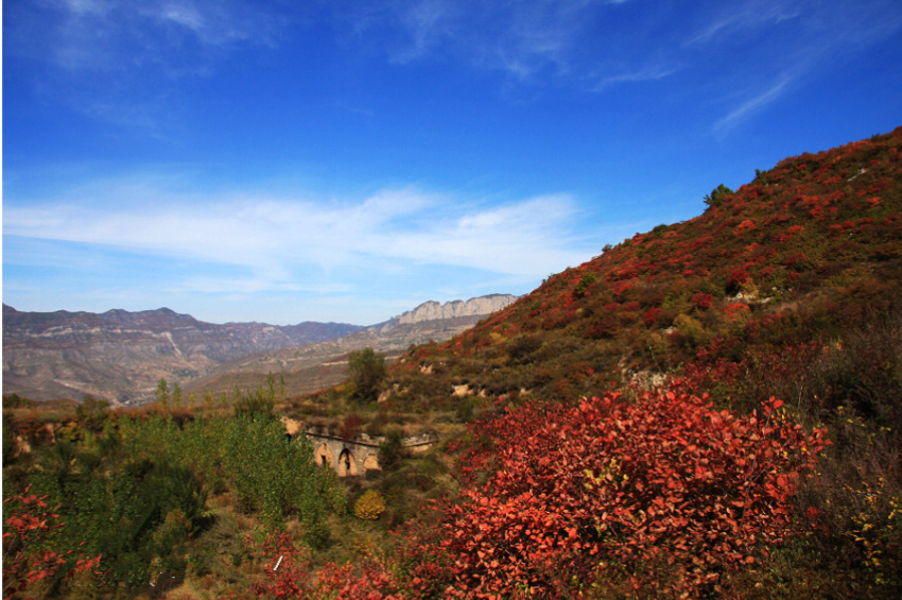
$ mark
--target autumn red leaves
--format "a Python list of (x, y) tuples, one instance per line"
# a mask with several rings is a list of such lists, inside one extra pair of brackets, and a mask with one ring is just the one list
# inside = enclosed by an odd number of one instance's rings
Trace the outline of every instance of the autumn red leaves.
[(46, 547), (45, 543), (53, 531), (64, 526), (59, 520), (59, 516), (46, 503), (47, 497), (30, 494), (30, 485), (23, 493), (4, 500), (3, 567), (3, 597), (7, 598), (32, 586), (51, 579), (59, 573), (64, 572), (68, 578), (80, 573), (93, 570), (100, 563), (101, 557), (86, 558), (82, 556), (74, 557), (72, 551), (60, 553)]
[[(642, 392), (632, 403), (616, 392), (585, 401), (575, 408), (521, 408), (483, 425), (492, 454), (472, 453), (465, 468), (474, 482), (462, 492), (463, 501), (444, 505), (439, 526), (427, 534), (413, 573), (417, 580), (445, 586), (435, 594), (465, 598), (486, 596), (579, 597), (582, 586), (618, 582), (624, 585), (660, 585), (672, 592), (697, 592), (704, 586), (718, 585), (723, 576), (753, 563), (793, 531), (791, 502), (801, 477), (807, 475), (815, 454), (826, 443), (822, 430), (807, 434), (784, 419), (780, 401), (771, 400), (758, 412), (742, 417), (715, 408), (677, 382), (664, 390)], [(487, 466), (496, 471), (482, 484), (475, 484)], [(653, 578), (645, 579), (652, 564), (660, 568)]]

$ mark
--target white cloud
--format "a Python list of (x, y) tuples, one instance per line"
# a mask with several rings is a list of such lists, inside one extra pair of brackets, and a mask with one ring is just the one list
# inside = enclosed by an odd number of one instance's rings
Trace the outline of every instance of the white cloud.
[(179, 82), (186, 77), (211, 75), (223, 67), (224, 59), (245, 48), (257, 45), (274, 46), (285, 27), (285, 20), (275, 13), (272, 5), (226, 1), (216, 2), (190, 0), (128, 1), (114, 0), (55, 0), (42, 2), (15, 3), (4, 18), (4, 53), (32, 60), (36, 68), (29, 69), (28, 82), (43, 100), (59, 104), (97, 121), (154, 137), (167, 137), (163, 132), (177, 117), (180, 94)]
[(402, 64), (423, 60), (453, 58), (476, 68), (501, 71), (518, 80), (528, 80), (545, 69), (557, 74), (569, 72), (578, 54), (578, 42), (595, 11), (593, 2), (469, 3), (423, 0), (417, 2), (405, 2), (389, 5), (383, 15), (385, 21), (375, 18), (370, 10), (362, 11), (353, 24), (358, 35), (385, 23), (392, 23), (401, 38), (388, 48), (391, 61)]
[(452, 5), (438, 0), (427, 0), (410, 5), (400, 16), (403, 25), (410, 35), (410, 44), (405, 46), (392, 57), (395, 62), (404, 63), (421, 58), (432, 51), (434, 46), (443, 42), (445, 37), (451, 32), (449, 20), (452, 16)]
[(164, 20), (168, 20), (176, 23), (196, 32), (203, 32), (206, 27), (206, 20), (198, 10), (196, 6), (189, 4), (181, 4), (173, 2), (162, 6), (160, 15)]
[(765, 4), (748, 0), (724, 4), (682, 44), (687, 51), (704, 50), (710, 56), (718, 56), (724, 46), (733, 46), (729, 52), (740, 61), (732, 65), (736, 73), (743, 76), (728, 84), (726, 74), (720, 75), (721, 88), (728, 90), (721, 100), (727, 107), (724, 115), (714, 122), (713, 131), (715, 135), (722, 135), (810, 81), (828, 76), (835, 62), (849, 61), (862, 50), (897, 32), (902, 26), (902, 14), (895, 10), (887, 10), (891, 3), (875, 1), (866, 3), (813, 2), (809, 0), (781, 0)]
[(735, 36), (758, 32), (785, 21), (799, 17), (802, 11), (799, 0), (788, 0), (763, 4), (759, 2), (734, 2), (722, 5), (722, 9), (718, 14), (708, 21), (691, 37), (684, 42), (684, 46), (699, 46), (726, 40)]
[(111, 5), (108, 1), (100, 0), (63, 0), (59, 3), (73, 13), (77, 14), (98, 13), (103, 13), (110, 9)]
[[(4, 212), (4, 234), (26, 238), (81, 243), (144, 255), (168, 257), (242, 268), (253, 275), (238, 280), (206, 278), (194, 282), (198, 289), (293, 290), (296, 273), (311, 269), (333, 271), (365, 268), (375, 273), (411, 269), (421, 264), (474, 269), (522, 279), (534, 279), (586, 259), (588, 253), (575, 248), (569, 232), (575, 213), (574, 201), (565, 194), (511, 201), (502, 206), (481, 206), (479, 202), (407, 188), (381, 190), (364, 199), (327, 201), (248, 194), (226, 199), (202, 198), (159, 190), (157, 202), (131, 201), (115, 189), (81, 190), (92, 202), (69, 198), (52, 201), (7, 203)], [(123, 185), (122, 190), (141, 189), (143, 197), (155, 195), (147, 185)], [(342, 286), (350, 282), (333, 279), (330, 284)]]
[(595, 87), (594, 91), (601, 91), (608, 87), (616, 84), (651, 81), (655, 81), (666, 78), (679, 70), (677, 67), (669, 67), (659, 65), (633, 71), (603, 77)]
[(786, 90), (792, 79), (788, 74), (784, 74), (769, 87), (762, 92), (753, 97), (749, 98), (715, 123), (714, 130), (717, 133), (723, 133), (734, 127), (735, 125), (749, 117), (753, 113), (778, 100)]

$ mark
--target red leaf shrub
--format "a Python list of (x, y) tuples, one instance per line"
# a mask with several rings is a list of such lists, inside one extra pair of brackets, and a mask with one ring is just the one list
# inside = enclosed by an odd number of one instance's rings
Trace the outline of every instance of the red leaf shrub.
[(648, 326), (654, 325), (657, 321), (660, 315), (661, 315), (662, 309), (658, 307), (648, 309), (643, 315), (642, 318), (644, 324)]
[(715, 297), (711, 294), (703, 293), (697, 293), (692, 296), (690, 301), (696, 305), (699, 309), (704, 310), (709, 309)]
[(384, 565), (369, 559), (362, 560), (356, 568), (351, 564), (339, 565), (331, 562), (327, 563), (311, 578), (311, 565), (299, 559), (297, 551), (287, 533), (269, 534), (261, 543), (255, 543), (250, 535), (245, 540), (252, 554), (262, 554), (267, 563), (263, 580), (251, 585), (249, 590), (253, 598), (296, 600), (389, 600), (400, 597), (395, 592), (396, 584)]
[[(653, 587), (667, 581), (668, 592), (698, 593), (703, 586), (717, 582), (723, 573), (755, 561), (756, 554), (781, 541), (790, 529), (790, 504), (800, 476), (810, 465), (814, 455), (824, 444), (821, 430), (809, 435), (784, 420), (780, 402), (772, 399), (761, 412), (742, 417), (719, 411), (677, 383), (666, 389), (641, 393), (636, 403), (628, 403), (618, 392), (584, 401), (577, 407), (542, 409), (530, 406), (505, 414), (475, 431), (493, 438), (491, 459), (477, 452), (468, 459), (473, 468), (498, 467), (483, 485), (472, 484), (463, 491), (460, 502), (443, 506), (439, 524), (419, 541), (412, 576), (431, 583), (424, 595), (467, 598), (500, 596), (569, 597), (580, 584), (628, 580), (634, 586)], [(650, 579), (637, 575), (649, 565), (667, 565)]]
[(101, 556), (92, 558), (76, 557), (75, 565), (71, 565), (72, 551), (61, 553), (43, 547), (48, 543), (53, 532), (64, 527), (56, 513), (46, 503), (47, 496), (29, 495), (30, 485), (20, 494), (4, 499), (3, 566), (3, 587), (4, 599), (9, 594), (26, 590), (29, 586), (54, 577), (62, 570), (69, 577), (92, 570), (100, 563)]
[(749, 273), (739, 270), (741, 271), (734, 271), (730, 273), (725, 286), (726, 292), (731, 295), (738, 293), (741, 289), (742, 285), (748, 281), (749, 277)]

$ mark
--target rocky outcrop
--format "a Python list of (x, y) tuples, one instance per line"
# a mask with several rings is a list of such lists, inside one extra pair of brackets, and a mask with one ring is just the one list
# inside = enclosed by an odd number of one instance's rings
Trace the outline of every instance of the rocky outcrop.
[(405, 312), (394, 319), (400, 325), (414, 324), (419, 322), (458, 318), (459, 317), (485, 316), (502, 309), (516, 301), (518, 297), (513, 295), (505, 294), (494, 294), (470, 299), (466, 301), (456, 300), (442, 304), (435, 301), (424, 302), (412, 310)]

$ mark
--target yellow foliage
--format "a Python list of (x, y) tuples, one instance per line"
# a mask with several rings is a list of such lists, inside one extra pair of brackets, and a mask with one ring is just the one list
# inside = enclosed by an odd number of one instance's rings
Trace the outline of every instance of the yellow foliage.
[(377, 520), (385, 510), (386, 507), (384, 499), (380, 492), (376, 490), (368, 490), (355, 502), (354, 513), (358, 518), (366, 520)]

